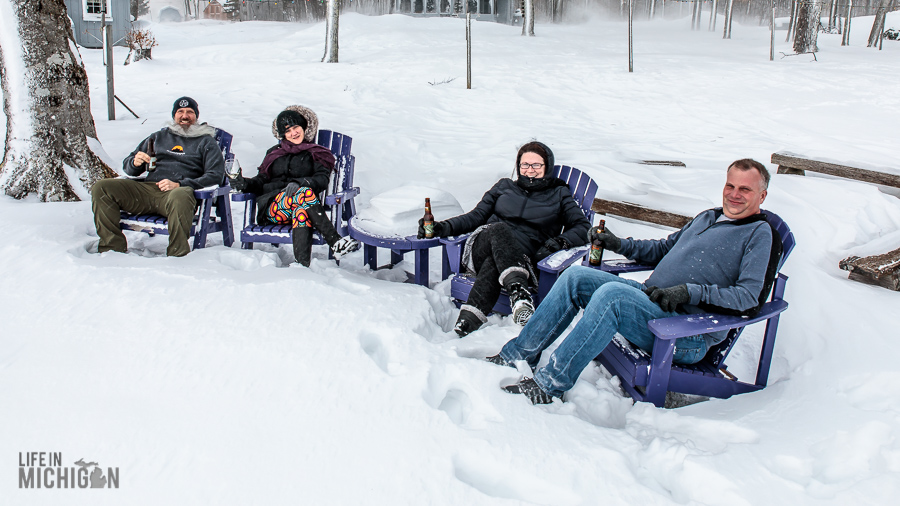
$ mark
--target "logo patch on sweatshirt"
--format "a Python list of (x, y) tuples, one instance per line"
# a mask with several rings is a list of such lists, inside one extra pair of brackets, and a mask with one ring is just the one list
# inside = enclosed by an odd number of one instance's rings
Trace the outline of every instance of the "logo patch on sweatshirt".
[(170, 152), (183, 154), (184, 152), (183, 146), (177, 145), (172, 148), (171, 148)]

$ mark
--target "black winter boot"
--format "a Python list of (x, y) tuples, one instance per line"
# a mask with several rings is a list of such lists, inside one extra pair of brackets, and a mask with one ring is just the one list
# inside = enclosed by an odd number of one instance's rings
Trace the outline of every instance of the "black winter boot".
[(294, 257), (297, 262), (306, 267), (310, 266), (311, 259), (312, 237), (313, 228), (306, 226), (293, 228), (291, 233)]
[(511, 316), (514, 322), (519, 325), (524, 326), (534, 312), (534, 307), (531, 295), (528, 286), (529, 272), (527, 268), (519, 266), (515, 266), (507, 269), (500, 274), (500, 280), (510, 299), (510, 305), (512, 312)]
[(312, 224), (319, 232), (332, 250), (335, 258), (339, 259), (343, 256), (359, 249), (360, 245), (358, 241), (349, 237), (341, 237), (338, 233), (329, 219), (324, 208), (321, 204), (316, 204), (306, 209), (307, 214)]
[(502, 389), (509, 393), (518, 394), (523, 394), (531, 401), (533, 405), (542, 404), (552, 404), (553, 397), (542, 389), (533, 378), (525, 378), (515, 384), (504, 387)]
[(497, 355), (486, 357), (484, 360), (493, 364), (497, 365), (510, 367), (516, 369), (515, 364), (508, 362), (498, 353)]
[(511, 317), (517, 325), (524, 326), (533, 314), (535, 309), (532, 300), (531, 293), (526, 286), (519, 284), (511, 284), (507, 289), (510, 299), (510, 303), (512, 311)]
[(470, 306), (464, 306), (461, 310), (457, 321), (454, 330), (460, 338), (464, 337), (472, 332), (479, 329), (486, 320), (483, 315), (479, 316), (480, 311)]

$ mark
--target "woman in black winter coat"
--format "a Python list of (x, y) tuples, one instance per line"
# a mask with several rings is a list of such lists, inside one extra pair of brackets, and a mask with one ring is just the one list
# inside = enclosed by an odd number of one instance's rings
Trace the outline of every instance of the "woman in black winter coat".
[(359, 243), (353, 239), (338, 234), (317, 197), (328, 185), (331, 173), (335, 168), (335, 158), (330, 150), (313, 142), (317, 131), (317, 120), (312, 110), (299, 106), (294, 106), (281, 112), (275, 120), (276, 136), (281, 142), (268, 150), (256, 177), (246, 179), (239, 175), (232, 183), (233, 189), (257, 194), (257, 223), (292, 224), (293, 254), (298, 263), (308, 267), (311, 259), (312, 236), (313, 228), (319, 231), (332, 250), (336, 259), (359, 248)]
[[(453, 236), (473, 232), (466, 243), (462, 261), (468, 271), (475, 273), (476, 278), (466, 304), (462, 306), (455, 328), (461, 338), (483, 325), (499, 297), (501, 287), (505, 288), (510, 297), (513, 320), (523, 326), (535, 310), (528, 287), (533, 270), (531, 265), (559, 250), (585, 244), (590, 224), (573, 198), (566, 182), (550, 175), (554, 164), (553, 152), (541, 142), (529, 142), (519, 149), (516, 160), (516, 179), (501, 178), (484, 196), (472, 211), (434, 224), (434, 234), (440, 237)], [(420, 236), (425, 234), (420, 225)]]

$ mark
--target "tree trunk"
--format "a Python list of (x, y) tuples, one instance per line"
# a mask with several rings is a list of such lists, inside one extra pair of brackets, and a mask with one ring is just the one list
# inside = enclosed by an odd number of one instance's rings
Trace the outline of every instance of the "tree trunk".
[(731, 29), (733, 14), (733, 0), (727, 0), (725, 10), (725, 14), (723, 34), (723, 39), (731, 39)]
[(829, 7), (828, 33), (834, 33), (838, 26), (838, 0), (831, 0), (831, 3)]
[(796, 19), (798, 8), (798, 0), (792, 0), (790, 11), (790, 17), (788, 29), (786, 36), (785, 41), (786, 42), (790, 41), (796, 25)]
[(97, 180), (117, 175), (90, 149), (89, 138), (101, 151), (91, 113), (87, 76), (73, 40), (72, 29), (63, 0), (8, 0), (0, 3), (0, 69), (7, 126), (4, 158), (0, 168), (0, 190), (19, 200), (33, 193), (40, 201), (73, 201), (88, 197), (90, 188)]
[(522, 36), (534, 36), (534, 0), (525, 0), (524, 2), (525, 6), (523, 22), (523, 27)]
[(822, 0), (817, 0), (812, 2), (798, 2), (799, 4), (793, 47), (794, 51), (799, 54), (817, 52), (817, 39), (819, 23), (822, 6)]
[(890, 6), (893, 0), (881, 0), (876, 12), (871, 31), (868, 40), (867, 47), (876, 47), (885, 29), (885, 21), (886, 13), (890, 10)]
[(338, 40), (339, 28), (339, 9), (338, 4), (339, 0), (328, 0), (326, 6), (326, 37), (325, 52), (322, 61), (329, 63), (338, 63), (338, 55), (339, 47)]
[(850, 39), (851, 16), (853, 5), (853, 0), (847, 0), (847, 6), (846, 15), (844, 21), (844, 26), (842, 36), (842, 46), (848, 46)]

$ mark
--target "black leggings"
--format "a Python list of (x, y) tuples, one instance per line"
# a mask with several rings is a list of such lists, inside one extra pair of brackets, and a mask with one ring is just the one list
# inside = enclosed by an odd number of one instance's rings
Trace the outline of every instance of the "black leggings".
[(523, 279), (527, 283), (528, 271), (525, 265), (528, 257), (526, 253), (515, 239), (511, 228), (505, 223), (494, 223), (480, 232), (475, 237), (471, 252), (472, 262), (476, 270), (476, 277), (466, 304), (478, 309), (484, 317), (489, 314), (498, 300), (501, 289), (500, 275), (511, 268), (518, 268), (508, 272), (506, 278), (512, 272), (519, 280)]

